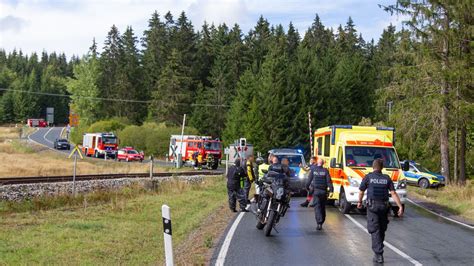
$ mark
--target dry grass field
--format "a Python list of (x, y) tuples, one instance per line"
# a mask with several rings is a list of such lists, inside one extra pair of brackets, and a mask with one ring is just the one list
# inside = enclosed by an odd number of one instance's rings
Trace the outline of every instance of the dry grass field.
[[(71, 175), (73, 171), (73, 159), (68, 159), (66, 154), (52, 151), (42, 146), (36, 144), (28, 143), (26, 139), (20, 139), (20, 128), (8, 127), (0, 127), (0, 177), (31, 176)], [(149, 164), (135, 162), (131, 163), (98, 160), (90, 158), (86, 158), (83, 160), (78, 160), (77, 174), (122, 173), (140, 173), (149, 171)], [(155, 171), (166, 171), (162, 168), (155, 167)]]

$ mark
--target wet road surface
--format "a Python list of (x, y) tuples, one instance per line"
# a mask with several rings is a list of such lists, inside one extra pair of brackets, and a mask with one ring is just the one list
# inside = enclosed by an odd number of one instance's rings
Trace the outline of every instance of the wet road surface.
[[(254, 215), (250, 213), (245, 213), (237, 227), (224, 260), (224, 265), (373, 265), (370, 235), (359, 227), (366, 227), (366, 216), (358, 213), (350, 214), (351, 219), (341, 213), (334, 207), (327, 207), (327, 217), (322, 231), (316, 231), (316, 225), (313, 208), (303, 208), (298, 205), (304, 198), (293, 198), (286, 216), (281, 219), (277, 229), (279, 233), (272, 231), (272, 237), (265, 237), (262, 231), (256, 229), (256, 220)], [(474, 231), (445, 220), (408, 203), (403, 219), (390, 217), (390, 222), (386, 236), (386, 242), (392, 245), (393, 250), (385, 246), (385, 265), (414, 265), (419, 263), (423, 265), (474, 265)], [(216, 263), (218, 255), (221, 247), (217, 247), (211, 262), (212, 266)]]

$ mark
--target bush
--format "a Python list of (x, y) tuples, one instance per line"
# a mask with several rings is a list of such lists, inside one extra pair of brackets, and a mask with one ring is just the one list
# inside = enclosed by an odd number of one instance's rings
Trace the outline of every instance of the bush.
[[(146, 123), (141, 126), (128, 126), (118, 133), (121, 145), (122, 146), (132, 146), (139, 150), (143, 150), (148, 155), (153, 155), (156, 157), (162, 157), (168, 153), (170, 136), (176, 134), (180, 134), (182, 128), (178, 127), (169, 127), (164, 124)], [(197, 134), (197, 130), (188, 126), (185, 130), (185, 134)]]
[(116, 134), (120, 131), (124, 129), (129, 123), (126, 119), (120, 118), (111, 118), (113, 119), (107, 120), (98, 121), (89, 126), (90, 125), (81, 124), (77, 127), (73, 128), (70, 134), (70, 140), (74, 143), (82, 143), (83, 135), (85, 133), (111, 132)]

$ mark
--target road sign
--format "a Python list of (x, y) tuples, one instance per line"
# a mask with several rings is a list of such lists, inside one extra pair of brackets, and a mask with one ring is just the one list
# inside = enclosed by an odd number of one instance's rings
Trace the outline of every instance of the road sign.
[(229, 148), (225, 148), (224, 150), (224, 154), (228, 154), (226, 155), (230, 154), (230, 149)]
[(80, 158), (83, 159), (83, 156), (80, 150), (78, 145), (75, 145), (74, 149), (73, 149), (68, 157), (69, 158), (70, 158), (74, 155), (77, 154), (75, 155), (79, 154)]
[(49, 125), (50, 125), (54, 123), (54, 108), (52, 107), (47, 107), (46, 110), (46, 119)]
[(79, 124), (79, 116), (78, 114), (74, 114), (72, 112), (69, 116), (69, 122), (70, 126), (77, 127)]

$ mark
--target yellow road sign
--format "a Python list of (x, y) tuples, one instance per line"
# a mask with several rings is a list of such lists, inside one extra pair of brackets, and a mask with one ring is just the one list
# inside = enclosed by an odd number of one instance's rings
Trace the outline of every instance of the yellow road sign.
[(78, 146), (79, 145), (75, 145), (74, 149), (73, 149), (68, 157), (69, 158), (71, 158), (74, 154), (74, 153), (78, 152), (76, 153), (79, 154), (80, 158), (83, 159), (83, 156)]

